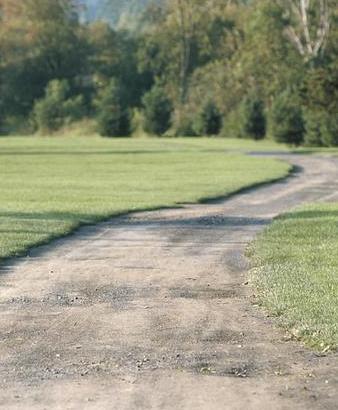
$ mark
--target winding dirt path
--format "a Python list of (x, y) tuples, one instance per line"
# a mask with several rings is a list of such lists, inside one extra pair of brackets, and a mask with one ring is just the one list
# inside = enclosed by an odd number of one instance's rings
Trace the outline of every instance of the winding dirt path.
[(248, 265), (243, 253), (247, 245), (277, 214), (303, 202), (319, 200), (338, 200), (338, 163), (326, 158), (288, 155), (284, 157), (302, 170), (286, 181), (243, 193), (232, 198), (203, 205), (189, 205), (179, 209), (134, 214), (92, 227), (83, 228), (75, 235), (34, 251), (31, 255), (2, 267), (0, 277), (0, 409), (113, 409), (122, 410), (145, 409), (233, 410), (252, 409), (338, 409), (338, 357), (334, 353), (322, 358), (296, 342), (286, 340), (285, 334), (252, 303), (250, 287), (246, 285)]

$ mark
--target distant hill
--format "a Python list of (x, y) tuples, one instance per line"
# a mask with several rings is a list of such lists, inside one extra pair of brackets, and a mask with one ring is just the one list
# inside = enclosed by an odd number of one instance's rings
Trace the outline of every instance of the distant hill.
[[(134, 16), (140, 13), (149, 3), (155, 1), (153, 0), (79, 0), (79, 4), (83, 5), (81, 15), (82, 20), (87, 21), (103, 20), (111, 22), (115, 27), (123, 17), (124, 21), (127, 16)], [(161, 0), (154, 0), (160, 2)]]

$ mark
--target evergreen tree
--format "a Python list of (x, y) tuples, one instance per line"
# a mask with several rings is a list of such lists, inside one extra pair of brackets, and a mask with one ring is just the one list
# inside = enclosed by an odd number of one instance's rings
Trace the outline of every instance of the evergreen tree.
[(219, 110), (215, 103), (210, 99), (202, 108), (195, 122), (194, 127), (195, 130), (198, 135), (208, 135), (206, 136), (214, 135), (218, 135), (222, 127), (222, 115)]
[(129, 136), (131, 132), (131, 125), (130, 112), (126, 102), (126, 100), (123, 88), (119, 85), (115, 79), (112, 79), (107, 86), (102, 89), (98, 96), (96, 102), (97, 116), (96, 116), (98, 131), (102, 136), (111, 137), (116, 137)]
[(266, 118), (264, 110), (264, 105), (263, 101), (256, 97), (248, 96), (244, 101), (242, 110), (243, 126), (244, 134), (256, 140), (259, 140), (264, 138), (266, 134)]
[(170, 128), (171, 124), (171, 119), (173, 110), (173, 106), (171, 101), (168, 97), (164, 90), (161, 86), (157, 84), (150, 91), (144, 95), (143, 99), (144, 113), (144, 128), (147, 133), (158, 135), (162, 135)]
[(305, 127), (302, 109), (297, 100), (298, 99), (288, 92), (284, 92), (276, 98), (271, 110), (270, 117), (270, 126), (271, 132), (276, 141), (291, 144), (298, 146), (304, 141)]

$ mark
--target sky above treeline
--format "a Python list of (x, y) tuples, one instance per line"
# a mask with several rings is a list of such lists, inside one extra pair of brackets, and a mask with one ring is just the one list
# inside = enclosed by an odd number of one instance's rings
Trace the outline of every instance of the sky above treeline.
[(146, 4), (154, 0), (79, 0), (79, 3), (83, 6), (82, 18), (87, 21), (102, 20), (110, 21), (114, 24), (118, 23), (122, 15), (134, 14), (140, 12), (144, 8)]

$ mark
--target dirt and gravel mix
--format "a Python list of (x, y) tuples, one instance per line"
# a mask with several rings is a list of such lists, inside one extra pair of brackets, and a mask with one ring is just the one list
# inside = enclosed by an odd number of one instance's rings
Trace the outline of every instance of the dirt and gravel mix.
[(334, 159), (316, 156), (283, 155), (285, 159), (297, 166), (297, 172), (285, 181), (245, 192), (228, 199), (200, 205), (185, 205), (181, 208), (134, 214), (113, 219), (94, 227), (84, 227), (74, 235), (33, 251), (28, 257), (10, 261), (0, 267), (0, 408), (8, 410), (21, 409), (114, 409), (118, 410), (155, 409), (233, 410), (268, 409), (338, 409), (338, 356), (334, 353), (320, 355), (291, 340), (254, 302), (253, 290), (248, 283), (248, 262), (244, 256), (247, 244), (277, 215), (299, 204), (319, 200), (338, 200), (338, 163)]

